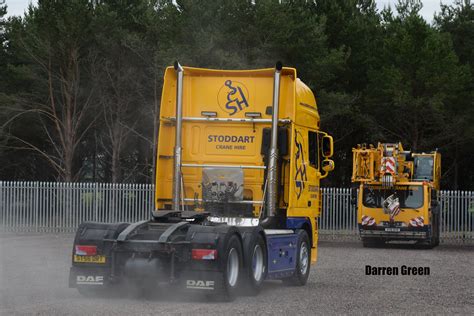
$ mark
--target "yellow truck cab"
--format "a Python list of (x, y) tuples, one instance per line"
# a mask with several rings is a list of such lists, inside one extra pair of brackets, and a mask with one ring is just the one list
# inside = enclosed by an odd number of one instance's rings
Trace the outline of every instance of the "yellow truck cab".
[(353, 167), (352, 182), (358, 184), (358, 191), (353, 190), (354, 196), (353, 200), (357, 205), (357, 214), (359, 231), (364, 246), (371, 246), (393, 240), (413, 240), (430, 248), (439, 244), (440, 206), (437, 199), (441, 169), (441, 157), (438, 152), (426, 153), (413, 153), (404, 150), (401, 144), (379, 143), (377, 147), (363, 144), (353, 148)]
[[(100, 240), (107, 245), (104, 256), (111, 265), (100, 270), (106, 285), (120, 284), (125, 277), (137, 283), (147, 283), (151, 274), (161, 281), (189, 290), (199, 291), (232, 299), (239, 287), (250, 293), (257, 293), (264, 279), (280, 279), (293, 284), (304, 285), (308, 277), (311, 263), (317, 260), (318, 218), (321, 212), (321, 197), (320, 182), (334, 167), (332, 137), (320, 130), (320, 119), (315, 98), (311, 91), (297, 76), (296, 69), (283, 67), (279, 62), (275, 68), (252, 70), (220, 70), (183, 67), (177, 63), (165, 71), (160, 113), (160, 128), (157, 150), (155, 210), (149, 220), (113, 229), (106, 225), (100, 229), (113, 231), (116, 236), (108, 241)], [(89, 227), (97, 228), (97, 224), (87, 223), (78, 230), (75, 246), (94, 245), (95, 241), (86, 238)], [(83, 276), (87, 267), (77, 262), (73, 262), (70, 285), (82, 290), (86, 285), (73, 282), (78, 275)]]

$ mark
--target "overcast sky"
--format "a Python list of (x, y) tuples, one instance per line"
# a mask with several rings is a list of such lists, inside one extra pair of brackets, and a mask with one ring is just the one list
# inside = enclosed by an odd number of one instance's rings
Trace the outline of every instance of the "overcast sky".
[[(431, 22), (433, 18), (434, 13), (440, 11), (440, 1), (444, 4), (452, 4), (454, 0), (422, 0), (423, 5), (423, 9), (421, 10), (421, 14), (427, 21)], [(5, 0), (8, 7), (8, 15), (22, 15), (26, 9), (29, 3), (36, 4), (37, 0)], [(385, 6), (391, 5), (393, 9), (396, 2), (397, 4), (397, 0), (376, 0), (378, 8), (381, 9)]]

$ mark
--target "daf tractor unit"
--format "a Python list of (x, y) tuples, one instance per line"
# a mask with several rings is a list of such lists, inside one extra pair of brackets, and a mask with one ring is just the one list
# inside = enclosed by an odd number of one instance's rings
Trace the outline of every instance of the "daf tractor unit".
[(353, 165), (352, 182), (357, 184), (357, 190), (353, 190), (353, 200), (357, 205), (357, 217), (360, 236), (365, 247), (383, 244), (387, 241), (398, 240), (396, 241), (406, 240), (415, 241), (425, 247), (431, 248), (439, 244), (440, 232), (440, 205), (437, 198), (441, 173), (441, 155), (436, 151), (429, 153), (414, 153), (404, 150), (401, 143), (380, 143), (376, 146), (362, 144), (353, 149)]
[(133, 223), (83, 223), (78, 228), (73, 246), (69, 285), (85, 294), (110, 291), (124, 284), (150, 289), (163, 285), (203, 293), (208, 296), (225, 300), (233, 299), (237, 293), (257, 294), (265, 279), (280, 279), (289, 284), (303, 285), (307, 282), (311, 263), (317, 262), (318, 218), (321, 213), (321, 197), (320, 182), (334, 167), (332, 137), (320, 130), (320, 119), (315, 98), (312, 92), (297, 76), (296, 70), (277, 63), (275, 68), (252, 70), (219, 70), (184, 67), (176, 63), (165, 71), (161, 103), (159, 136), (157, 149), (155, 207), (149, 219)]

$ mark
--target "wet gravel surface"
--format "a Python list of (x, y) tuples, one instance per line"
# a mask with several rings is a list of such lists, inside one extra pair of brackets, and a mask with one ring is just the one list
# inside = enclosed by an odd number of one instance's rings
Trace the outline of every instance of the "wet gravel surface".
[[(68, 276), (72, 239), (71, 235), (45, 235), (0, 233), (0, 315), (70, 315), (154, 315), (158, 314), (215, 315), (255, 314), (260, 315), (369, 314), (457, 314), (474, 315), (474, 247), (441, 246), (432, 250), (413, 249), (409, 246), (391, 246), (383, 248), (367, 249), (356, 243), (320, 242), (319, 261), (312, 269), (308, 284), (303, 287), (288, 287), (277, 281), (266, 282), (262, 291), (257, 297), (238, 297), (234, 302), (226, 303), (204, 301), (192, 296), (163, 291), (152, 298), (84, 298), (74, 289), (68, 289)], [(431, 275), (425, 276), (369, 276), (365, 275), (365, 265), (380, 267), (398, 267), (401, 275), (401, 266), (429, 267)]]

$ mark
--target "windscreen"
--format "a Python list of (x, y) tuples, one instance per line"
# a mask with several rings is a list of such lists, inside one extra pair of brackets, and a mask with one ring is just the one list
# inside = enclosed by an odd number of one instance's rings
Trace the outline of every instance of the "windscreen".
[(363, 190), (363, 205), (370, 208), (382, 208), (383, 201), (392, 194), (396, 194), (399, 200), (401, 208), (406, 208), (413, 209), (420, 208), (423, 204), (423, 186), (396, 186), (393, 188), (384, 188), (380, 186), (366, 186)]
[(432, 181), (433, 179), (433, 167), (434, 163), (433, 161), (433, 157), (425, 157), (419, 156), (421, 157), (415, 157), (414, 161), (415, 169), (415, 179), (422, 180), (427, 180)]

